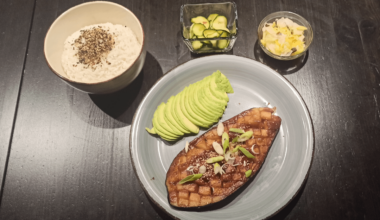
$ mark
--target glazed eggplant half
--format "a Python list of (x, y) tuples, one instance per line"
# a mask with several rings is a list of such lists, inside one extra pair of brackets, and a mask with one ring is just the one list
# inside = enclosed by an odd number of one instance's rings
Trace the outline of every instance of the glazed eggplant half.
[(279, 130), (281, 123), (281, 118), (273, 114), (276, 108), (252, 108), (241, 113), (226, 121), (215, 126), (199, 137), (188, 143), (180, 153), (174, 159), (167, 173), (166, 182), (169, 203), (176, 208), (202, 208), (219, 203), (233, 197), (242, 188), (254, 178), (260, 169)]

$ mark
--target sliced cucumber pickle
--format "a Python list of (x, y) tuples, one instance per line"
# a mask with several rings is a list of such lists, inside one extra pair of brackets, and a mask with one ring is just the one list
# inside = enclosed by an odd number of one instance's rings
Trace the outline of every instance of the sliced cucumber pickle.
[(216, 38), (221, 37), (225, 38), (230, 36), (230, 31), (227, 27), (227, 19), (225, 16), (217, 14), (210, 14), (207, 18), (200, 16), (195, 17), (191, 19), (192, 24), (190, 28), (190, 35), (189, 33), (190, 39), (205, 39), (203, 40), (192, 41), (192, 45), (194, 50), (211, 50), (215, 49), (222, 50), (228, 47), (230, 41), (229, 39), (215, 40), (207, 40), (204, 38)]
[(221, 31), (223, 32), (220, 34), (220, 37), (228, 37), (229, 35), (229, 33), (225, 31)]
[(209, 15), (207, 20), (211, 22), (212, 21), (219, 15), (217, 14), (211, 14)]
[(211, 43), (213, 47), (216, 47), (217, 45), (217, 40), (210, 40)]
[(208, 29), (210, 25), (209, 21), (204, 17), (200, 16), (193, 18), (191, 20), (192, 23), (197, 24), (202, 24)]
[(210, 29), (204, 31), (204, 36), (207, 38), (214, 38), (219, 37), (220, 34), (215, 30), (208, 30)]
[(193, 49), (195, 50), (199, 50), (203, 45), (203, 43), (199, 41), (193, 41), (192, 44)]
[[(208, 40), (202, 40), (201, 42), (205, 44), (209, 44), (210, 46), (211, 42)], [(198, 39), (203, 39), (206, 37), (202, 36), (199, 36)]]
[[(218, 39), (217, 46), (219, 49), (223, 49), (227, 47), (229, 44), (229, 40), (219, 40)], [(222, 37), (228, 37), (229, 35), (230, 34), (225, 31), (223, 31), (223, 33), (219, 36)]]
[(194, 35), (199, 36), (203, 36), (203, 33), (206, 28), (203, 24), (200, 24), (196, 23), (198, 24), (193, 24), (193, 31)]
[(189, 37), (191, 40), (194, 36), (193, 29), (194, 25), (193, 23), (190, 27)]
[(213, 28), (219, 30), (223, 30), (227, 28), (227, 18), (224, 16), (218, 15), (220, 16), (217, 16), (213, 22)]

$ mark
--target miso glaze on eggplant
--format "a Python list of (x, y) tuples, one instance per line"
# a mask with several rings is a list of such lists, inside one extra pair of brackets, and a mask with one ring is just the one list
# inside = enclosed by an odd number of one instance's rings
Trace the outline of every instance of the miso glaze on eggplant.
[[(255, 177), (261, 167), (278, 132), (281, 124), (281, 118), (273, 114), (275, 109), (269, 108), (254, 108), (245, 111), (227, 121), (223, 122), (224, 130), (229, 136), (229, 146), (226, 150), (232, 159), (227, 162), (228, 156), (218, 154), (213, 147), (213, 142), (217, 142), (222, 146), (222, 137), (217, 134), (217, 126), (215, 126), (201, 136), (195, 139), (189, 143), (187, 152), (183, 150), (175, 157), (167, 173), (166, 181), (169, 203), (173, 206), (182, 208), (201, 207), (219, 202), (230, 196), (245, 184), (246, 182)], [(253, 136), (244, 142), (236, 142), (237, 138), (241, 136), (241, 133), (230, 131), (231, 128), (238, 128), (250, 133), (253, 132)], [(215, 174), (214, 169), (214, 163), (207, 163), (206, 160), (218, 156), (225, 156), (224, 160), (218, 162), (223, 171)], [(207, 167), (201, 178), (183, 184), (179, 184), (180, 181), (190, 175), (199, 174), (200, 170), (204, 170), (203, 166)]]

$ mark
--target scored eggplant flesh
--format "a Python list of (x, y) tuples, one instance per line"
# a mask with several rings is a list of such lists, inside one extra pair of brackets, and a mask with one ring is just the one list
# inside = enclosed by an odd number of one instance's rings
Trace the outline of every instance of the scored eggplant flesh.
[[(255, 158), (248, 158), (240, 149), (231, 155), (234, 159), (232, 165), (225, 160), (218, 162), (224, 172), (215, 174), (214, 171), (214, 163), (207, 163), (206, 160), (210, 158), (220, 156), (213, 148), (213, 141), (222, 145), (222, 137), (217, 134), (217, 125), (199, 137), (190, 142), (188, 146), (188, 151), (182, 150), (174, 159), (167, 173), (166, 180), (166, 184), (169, 202), (172, 206), (182, 208), (201, 207), (219, 202), (231, 195), (244, 185), (248, 180), (254, 178), (264, 162), (270, 148), (279, 130), (281, 123), (281, 118), (273, 114), (276, 108), (264, 108), (254, 108), (244, 111), (236, 116), (224, 122), (224, 131), (229, 135), (230, 145), (226, 151), (234, 149), (238, 146), (245, 148)], [(253, 137), (243, 142), (235, 143), (231, 142), (234, 138), (240, 136), (240, 133), (229, 131), (232, 128), (239, 128), (246, 132), (253, 131)], [(182, 184), (178, 182), (190, 175), (199, 173), (202, 166), (206, 166), (206, 171), (200, 179)], [(250, 176), (246, 178), (246, 171), (252, 170)]]

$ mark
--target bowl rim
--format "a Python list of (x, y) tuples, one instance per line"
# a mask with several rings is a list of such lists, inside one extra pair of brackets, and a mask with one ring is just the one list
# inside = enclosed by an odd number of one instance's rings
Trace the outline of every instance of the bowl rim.
[(189, 39), (184, 37), (183, 34), (183, 14), (183, 10), (185, 6), (200, 5), (205, 5), (224, 4), (229, 3), (233, 5), (234, 9), (235, 18), (236, 26), (236, 32), (234, 35), (230, 35), (230, 37), (225, 37), (207, 38), (204, 39), (208, 40), (226, 40), (237, 39), (239, 31), (238, 22), (239, 18), (238, 20), (237, 4), (233, 1), (228, 1), (224, 2), (206, 3), (194, 3), (182, 4), (180, 8), (180, 18), (181, 30), (181, 34), (183, 41), (188, 41), (192, 42), (195, 41), (199, 41), (199, 39)]
[[(290, 11), (278, 11), (269, 14), (262, 19), (258, 26), (257, 34), (258, 40), (257, 40), (260, 46), (266, 54), (275, 59), (282, 61), (287, 61), (296, 59), (302, 56), (307, 52), (309, 48), (312, 44), (314, 37), (314, 33), (311, 25), (308, 21), (307, 19), (306, 19), (302, 16), (294, 12)], [(261, 43), (259, 33), (262, 32), (260, 29), (261, 24), (265, 22), (270, 19), (267, 17), (270, 17), (278, 13), (287, 13), (292, 14), (301, 18), (305, 21), (310, 28), (311, 40), (309, 44), (308, 45), (304, 45), (306, 46), (305, 50), (301, 53), (293, 56), (281, 56), (274, 54), (265, 48), (263, 44)], [(286, 16), (281, 16), (284, 17)]]
[[(91, 1), (93, 2), (88, 2), (80, 4), (77, 5), (70, 8), (57, 17), (50, 26), (47, 32), (46, 33), (44, 40), (44, 56), (47, 64), (54, 74), (63, 80), (72, 83), (83, 85), (96, 85), (108, 82), (113, 80), (119, 77), (124, 73), (127, 71), (138, 61), (142, 54), (144, 50), (145, 40), (145, 35), (143, 27), (140, 21), (134, 13), (130, 10), (124, 6), (116, 3), (105, 1)], [(58, 73), (50, 64), (47, 58), (46, 51), (46, 44), (47, 36), (51, 30), (52, 26), (56, 24), (57, 21), (69, 12), (76, 9), (80, 7), (83, 7), (91, 4), (107, 4), (116, 6), (121, 8), (129, 12), (134, 16), (141, 28), (142, 34), (142, 38), (141, 49), (138, 56), (137, 57), (131, 65), (125, 70), (119, 74), (109, 79), (103, 81), (92, 83), (88, 83), (75, 81), (68, 78)]]

